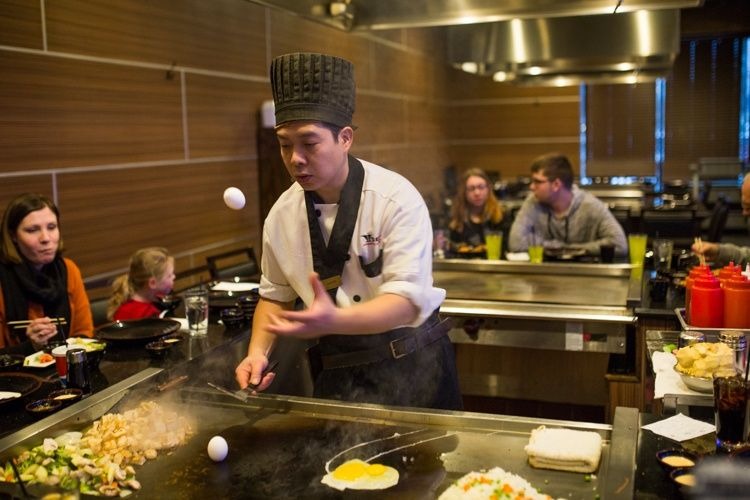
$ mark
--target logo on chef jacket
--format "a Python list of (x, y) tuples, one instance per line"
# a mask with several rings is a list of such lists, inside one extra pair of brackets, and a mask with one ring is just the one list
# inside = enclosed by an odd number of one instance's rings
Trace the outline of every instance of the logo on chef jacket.
[(374, 236), (368, 233), (368, 234), (361, 235), (364, 240), (364, 244), (363, 245), (364, 247), (373, 246), (379, 246), (381, 243), (381, 237), (379, 236)]

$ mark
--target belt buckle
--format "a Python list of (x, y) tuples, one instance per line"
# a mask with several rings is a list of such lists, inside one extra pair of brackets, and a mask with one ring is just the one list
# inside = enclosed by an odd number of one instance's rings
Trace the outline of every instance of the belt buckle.
[(391, 341), (389, 345), (393, 359), (399, 359), (404, 357), (414, 351), (404, 350), (401, 352), (397, 352), (396, 343), (403, 341), (408, 341), (411, 337), (402, 337), (402, 338)]

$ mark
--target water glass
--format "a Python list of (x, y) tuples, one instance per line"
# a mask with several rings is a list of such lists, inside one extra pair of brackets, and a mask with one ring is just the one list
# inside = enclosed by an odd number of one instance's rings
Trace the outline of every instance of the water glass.
[(643, 266), (646, 251), (647, 241), (647, 234), (642, 234), (634, 233), (628, 235), (628, 239), (630, 263), (634, 266)]
[(666, 274), (670, 272), (674, 244), (672, 240), (662, 239), (655, 239), (653, 242), (653, 250), (654, 266), (657, 272)]
[(207, 335), (209, 311), (209, 292), (207, 288), (203, 287), (188, 290), (184, 294), (184, 303), (189, 333), (192, 335)]
[(490, 260), (499, 260), (501, 256), (501, 252), (503, 235), (502, 231), (485, 231), (485, 240), (487, 259)]

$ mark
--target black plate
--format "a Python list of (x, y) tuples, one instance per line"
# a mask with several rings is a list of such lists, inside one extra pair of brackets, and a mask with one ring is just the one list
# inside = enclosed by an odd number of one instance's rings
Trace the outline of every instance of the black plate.
[(96, 329), (95, 336), (104, 340), (111, 341), (137, 341), (154, 339), (178, 331), (181, 325), (178, 321), (161, 318), (145, 318), (136, 320), (117, 321), (102, 326)]
[(0, 391), (15, 392), (21, 393), (20, 398), (6, 399), (0, 400), (0, 407), (6, 404), (17, 402), (40, 388), (42, 383), (40, 379), (33, 375), (22, 373), (9, 372), (7, 373), (0, 373)]
[(574, 260), (583, 257), (586, 253), (585, 249), (579, 248), (544, 248), (544, 254), (545, 258), (556, 260)]

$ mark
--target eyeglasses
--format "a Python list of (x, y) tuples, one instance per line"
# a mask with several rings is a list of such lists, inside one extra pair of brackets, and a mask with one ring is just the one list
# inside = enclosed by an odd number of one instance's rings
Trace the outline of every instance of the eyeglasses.
[(476, 191), (483, 191), (488, 189), (488, 186), (485, 184), (480, 184), (482, 185), (478, 185), (468, 186), (466, 188), (466, 192), (470, 193)]
[(551, 182), (550, 179), (544, 179), (532, 178), (530, 182), (533, 184), (537, 185), (546, 183)]

